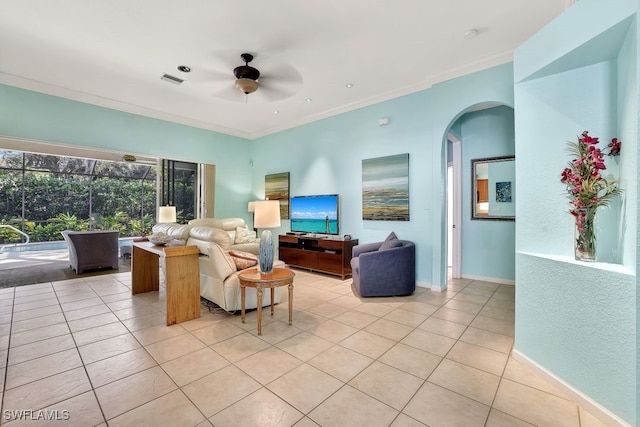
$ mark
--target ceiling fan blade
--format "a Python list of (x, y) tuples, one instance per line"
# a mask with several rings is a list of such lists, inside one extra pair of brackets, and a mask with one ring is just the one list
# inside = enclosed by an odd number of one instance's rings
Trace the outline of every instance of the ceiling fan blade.
[(285, 83), (281, 84), (273, 83), (268, 81), (263, 84), (262, 81), (260, 87), (256, 93), (259, 93), (261, 98), (262, 98), (267, 102), (271, 102), (280, 101), (291, 97), (295, 95), (299, 90), (299, 86), (294, 84), (287, 84)]
[[(248, 95), (246, 95), (236, 88), (235, 88), (234, 84), (230, 84), (225, 86), (224, 88), (214, 93), (214, 96), (228, 101), (245, 103)], [(249, 96), (254, 95), (250, 94)]]
[(186, 80), (192, 83), (201, 83), (222, 82), (226, 83), (235, 79), (232, 72), (224, 72), (216, 70), (209, 68), (203, 69), (195, 69), (187, 75)]
[(264, 99), (268, 102), (280, 101), (291, 97), (300, 91), (303, 81), (302, 77), (298, 71), (291, 65), (283, 62), (277, 63), (272, 62), (266, 64), (264, 70), (259, 80), (260, 85), (260, 89), (263, 93)]
[(263, 78), (268, 79), (271, 81), (283, 82), (294, 85), (297, 84), (301, 85), (303, 81), (301, 74), (295, 68), (289, 64), (281, 62), (282, 63), (275, 63), (270, 66), (264, 68), (264, 70), (261, 70)]

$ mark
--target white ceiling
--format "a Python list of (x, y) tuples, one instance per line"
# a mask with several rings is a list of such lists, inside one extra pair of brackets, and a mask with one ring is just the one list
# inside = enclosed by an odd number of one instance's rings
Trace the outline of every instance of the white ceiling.
[[(0, 4), (0, 83), (234, 135), (251, 139), (426, 88), (441, 81), (511, 61), (513, 49), (572, 4), (573, 0), (191, 0), (3, 0)], [(259, 91), (246, 96), (234, 88), (233, 68), (243, 64), (239, 55), (245, 51), (256, 56), (251, 65), (261, 71)], [(160, 80), (163, 73), (186, 79), (182, 86)], [(177, 65), (189, 65), (193, 71), (187, 74), (177, 71)], [(478, 29), (476, 38), (464, 38), (469, 29)]]

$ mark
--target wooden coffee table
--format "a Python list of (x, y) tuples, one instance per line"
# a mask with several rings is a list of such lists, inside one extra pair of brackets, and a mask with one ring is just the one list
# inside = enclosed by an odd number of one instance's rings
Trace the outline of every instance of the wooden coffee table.
[(257, 298), (257, 327), (258, 335), (261, 335), (262, 323), (262, 306), (263, 288), (271, 288), (271, 317), (274, 313), (274, 295), (275, 287), (284, 286), (288, 286), (288, 291), (289, 325), (292, 325), (293, 289), (293, 279), (295, 274), (291, 269), (274, 267), (272, 272), (268, 274), (262, 273), (255, 268), (245, 270), (239, 273), (239, 279), (241, 290), (241, 315), (242, 323), (245, 323), (245, 298), (246, 286), (256, 288)]

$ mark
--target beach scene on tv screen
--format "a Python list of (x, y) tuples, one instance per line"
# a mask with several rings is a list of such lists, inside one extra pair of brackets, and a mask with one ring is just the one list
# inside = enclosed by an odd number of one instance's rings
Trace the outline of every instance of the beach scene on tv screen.
[(290, 199), (291, 215), (291, 231), (326, 234), (338, 234), (338, 220), (337, 215), (338, 201), (337, 196), (315, 196), (311, 197), (295, 197)]

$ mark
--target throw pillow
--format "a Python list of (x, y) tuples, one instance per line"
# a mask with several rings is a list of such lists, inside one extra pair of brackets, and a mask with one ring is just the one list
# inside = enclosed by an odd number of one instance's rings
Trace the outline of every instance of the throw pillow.
[(385, 250), (401, 246), (402, 244), (400, 240), (397, 237), (394, 232), (391, 232), (390, 234), (385, 240), (380, 247), (379, 250)]
[(258, 259), (256, 255), (247, 252), (239, 251), (229, 251), (229, 254), (233, 260), (236, 265), (237, 270), (242, 270), (257, 265)]
[(247, 243), (251, 243), (255, 241), (256, 237), (255, 231), (251, 230), (245, 227), (236, 227), (235, 238), (234, 244), (238, 244)]

